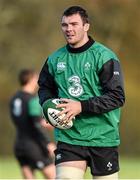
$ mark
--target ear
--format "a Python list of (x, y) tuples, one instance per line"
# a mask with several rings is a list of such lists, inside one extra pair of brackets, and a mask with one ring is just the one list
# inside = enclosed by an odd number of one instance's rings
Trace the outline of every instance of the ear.
[(89, 30), (90, 24), (89, 23), (85, 23), (84, 26), (84, 30), (87, 32)]

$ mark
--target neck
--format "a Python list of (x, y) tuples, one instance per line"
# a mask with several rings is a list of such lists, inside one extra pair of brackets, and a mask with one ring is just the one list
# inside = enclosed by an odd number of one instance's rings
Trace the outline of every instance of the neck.
[(71, 47), (68, 43), (66, 46), (67, 50), (71, 53), (79, 53), (83, 52), (87, 50), (93, 45), (95, 41), (94, 41), (89, 35), (88, 40), (87, 42), (83, 44), (84, 45), (76, 48)]

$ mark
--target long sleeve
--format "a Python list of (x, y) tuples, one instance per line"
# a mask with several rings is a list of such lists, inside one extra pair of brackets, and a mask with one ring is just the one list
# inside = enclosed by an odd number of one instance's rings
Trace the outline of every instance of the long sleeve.
[(54, 80), (54, 77), (50, 74), (47, 61), (46, 61), (40, 73), (38, 82), (39, 86), (39, 92), (38, 90), (39, 100), (40, 104), (42, 105), (44, 101), (50, 98), (54, 98), (55, 96), (55, 99), (58, 95), (57, 90), (58, 89)]
[(100, 71), (98, 75), (100, 80), (100, 82), (102, 89), (102, 94), (103, 95), (91, 98), (90, 98), (87, 100), (81, 101), (82, 109), (82, 113), (86, 113), (101, 114), (113, 110), (122, 106), (124, 106), (123, 105), (125, 101), (125, 96), (124, 91), (123, 78), (119, 61), (112, 59), (110, 60), (104, 64)]

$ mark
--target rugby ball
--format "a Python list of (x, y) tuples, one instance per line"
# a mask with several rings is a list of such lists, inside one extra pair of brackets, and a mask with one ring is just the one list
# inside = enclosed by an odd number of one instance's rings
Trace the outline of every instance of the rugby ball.
[(45, 101), (42, 106), (44, 116), (47, 121), (53, 126), (60, 129), (68, 129), (72, 127), (73, 125), (73, 121), (68, 122), (64, 122), (62, 119), (64, 118), (65, 114), (64, 114), (60, 116), (58, 116), (58, 113), (62, 111), (64, 109), (62, 108), (56, 108), (57, 105), (64, 102), (61, 101), (63, 100), (57, 99), (50, 99), (46, 101)]

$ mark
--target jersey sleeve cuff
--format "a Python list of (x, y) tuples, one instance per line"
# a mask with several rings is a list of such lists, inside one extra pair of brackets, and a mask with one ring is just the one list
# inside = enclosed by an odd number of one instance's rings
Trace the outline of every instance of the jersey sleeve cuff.
[(86, 100), (82, 100), (84, 101), (79, 101), (81, 102), (82, 112), (83, 113), (88, 112), (89, 111), (88, 106), (88, 101)]

